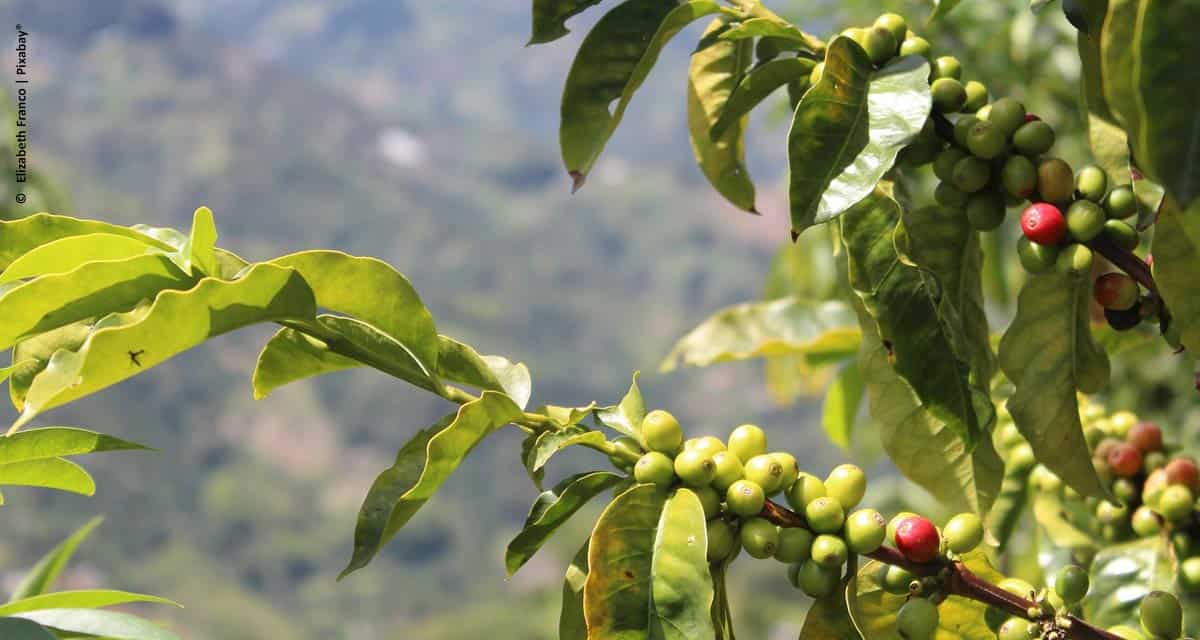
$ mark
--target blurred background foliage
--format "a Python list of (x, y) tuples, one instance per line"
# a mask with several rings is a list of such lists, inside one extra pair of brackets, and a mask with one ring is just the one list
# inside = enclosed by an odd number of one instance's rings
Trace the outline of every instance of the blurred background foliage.
[[(748, 155), (761, 192), (762, 219), (737, 213), (712, 193), (695, 167), (685, 138), (683, 69), (696, 35), (677, 38), (637, 97), (588, 186), (572, 197), (557, 154), (558, 95), (576, 45), (601, 12), (592, 11), (571, 22), (572, 36), (552, 45), (527, 49), (529, 3), (275, 0), (18, 0), (0, 5), (0, 22), (31, 31), (31, 154), (35, 167), (54, 178), (22, 207), (2, 193), (0, 216), (15, 217), (43, 209), (128, 223), (185, 226), (193, 208), (205, 203), (217, 213), (223, 245), (255, 260), (313, 246), (385, 258), (410, 277), (446, 333), (531, 365), (535, 402), (567, 404), (618, 400), (636, 368), (651, 404), (669, 408), (696, 433), (723, 433), (739, 422), (758, 422), (806, 468), (822, 474), (842, 458), (857, 461), (876, 476), (894, 474), (867, 428), (856, 429), (849, 452), (836, 451), (821, 432), (816, 401), (823, 380), (785, 380), (770, 394), (756, 362), (654, 373), (676, 338), (722, 306), (762, 297), (769, 267), (792, 260), (783, 188), (785, 104), (752, 125)], [(232, 640), (259, 638), (383, 640), (387, 639), (554, 638), (561, 571), (586, 531), (564, 536), (506, 582), (500, 553), (535, 494), (516, 458), (516, 433), (488, 440), (372, 567), (337, 585), (333, 578), (349, 554), (353, 517), (369, 483), (408, 435), (445, 412), (440, 402), (369, 372), (343, 373), (288, 387), (263, 403), (252, 402), (248, 382), (262, 331), (235, 334), (53, 415), (46, 424), (81, 424), (157, 447), (161, 452), (97, 459), (92, 466), (101, 490), (93, 500), (27, 490), (0, 511), (0, 590), (80, 520), (77, 513), (109, 513), (63, 586), (78, 588), (98, 583), (158, 593), (188, 604), (169, 620), (186, 638)], [(1055, 5), (1034, 16), (1021, 1), (968, 2), (923, 34), (997, 94), (1013, 94), (1058, 128), (1060, 154), (1076, 165), (1087, 159), (1076, 95), (1078, 68), (1071, 31)], [(1146, 356), (1118, 361), (1113, 406), (1146, 410), (1176, 426), (1189, 419), (1177, 399), (1191, 390), (1192, 376), (1156, 343)], [(781, 572), (746, 566), (734, 571), (738, 631), (750, 638), (794, 638), (804, 612)], [(828, 1), (768, 4), (819, 35), (867, 23), (886, 8), (921, 24), (932, 8), (924, 2)], [(885, 510), (929, 502), (904, 483), (876, 483), (869, 499)], [(1016, 273), (997, 265), (990, 283), (1002, 319)], [(586, 452), (556, 460), (551, 476), (576, 471)], [(789, 292), (777, 277), (770, 295)]]

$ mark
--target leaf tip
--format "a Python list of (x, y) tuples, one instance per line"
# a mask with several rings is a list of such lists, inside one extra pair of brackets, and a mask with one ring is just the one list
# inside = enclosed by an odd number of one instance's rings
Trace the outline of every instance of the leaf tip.
[(580, 190), (584, 185), (586, 181), (586, 174), (577, 170), (570, 170), (568, 173), (572, 180), (572, 184), (571, 193), (574, 194)]

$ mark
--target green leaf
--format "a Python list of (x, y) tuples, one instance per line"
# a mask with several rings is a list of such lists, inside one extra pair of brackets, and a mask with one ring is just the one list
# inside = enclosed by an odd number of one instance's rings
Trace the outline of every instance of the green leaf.
[(547, 43), (558, 39), (568, 34), (569, 30), (564, 26), (567, 20), (600, 2), (600, 0), (533, 0), (532, 7), (532, 35), (527, 45)]
[(1030, 277), (1020, 292), (1016, 316), (999, 343), (999, 365), (1016, 389), (1006, 405), (1022, 435), (1029, 441), (1038, 460), (1083, 496), (1107, 497), (1091, 462), (1091, 453), (1082, 433), (1076, 391), (1093, 392), (1108, 381), (1108, 358), (1092, 338), (1088, 325), (1090, 279), (1052, 273)]
[(947, 424), (921, 403), (911, 386), (893, 370), (889, 362), (888, 353), (874, 334), (864, 336), (864, 345), (859, 357), (859, 367), (867, 391), (870, 415), (877, 427), (883, 447), (901, 472), (951, 509), (987, 513), (1000, 489), (1004, 465), (992, 446), (989, 438), (982, 438), (972, 452)]
[(17, 410), (23, 409), (26, 395), (34, 379), (47, 367), (53, 354), (60, 349), (70, 351), (78, 350), (92, 330), (93, 322), (89, 319), (33, 336), (16, 344), (12, 352), (12, 374), (9, 383), (10, 397), (14, 406)]
[(66, 609), (48, 609), (18, 614), (16, 617), (28, 619), (58, 631), (78, 635), (96, 636), (109, 640), (179, 640), (177, 636), (139, 617), (120, 612), (89, 609)]
[(577, 424), (589, 415), (593, 414), (597, 403), (593, 402), (584, 407), (564, 407), (552, 405), (546, 405), (540, 408), (538, 412), (547, 416), (557, 425), (561, 428), (572, 426)]
[(679, 488), (663, 506), (654, 543), (651, 570), (652, 609), (650, 615), (649, 637), (667, 640), (699, 640), (716, 637), (709, 610), (714, 600), (714, 589), (707, 560), (707, 533), (704, 512), (699, 498), (689, 489)]
[(47, 488), (90, 496), (95, 494), (95, 483), (91, 476), (80, 466), (64, 458), (45, 458), (4, 464), (0, 464), (0, 485), (26, 486)]
[(1003, 553), (1006, 549), (1014, 531), (1024, 515), (1029, 501), (1029, 493), (1028, 482), (1029, 470), (1010, 465), (1005, 467), (1000, 491), (988, 513), (986, 524), (987, 532), (998, 544), (997, 551)]
[(7, 464), (22, 461), (87, 454), (106, 451), (127, 450), (150, 450), (146, 446), (100, 433), (73, 427), (53, 426), (22, 431), (10, 436), (0, 437), (0, 464)]
[(199, 207), (194, 212), (192, 228), (187, 240), (181, 248), (179, 252), (181, 268), (196, 277), (201, 277), (205, 275), (219, 276), (215, 247), (216, 241), (218, 237), (212, 212), (206, 207)]
[(1139, 0), (1107, 0), (1107, 12), (1099, 38), (1099, 60), (1102, 79), (1100, 84), (1108, 110), (1116, 121), (1127, 133), (1130, 140), (1136, 141), (1139, 137), (1140, 122), (1136, 105), (1137, 99), (1134, 75), (1134, 51)]
[(1163, 185), (1176, 201), (1187, 209), (1200, 195), (1200, 113), (1195, 107), (1200, 101), (1200, 70), (1195, 63), (1200, 57), (1200, 43), (1183, 25), (1200, 24), (1200, 4), (1193, 2), (1137, 2), (1137, 27), (1132, 58), (1135, 68), (1125, 72), (1133, 77), (1138, 126), (1130, 132), (1137, 164), (1148, 177)]
[(658, 0), (627, 0), (604, 15), (582, 42), (569, 72), (563, 92), (561, 108), (560, 145), (565, 166), (579, 189), (622, 117), (627, 106), (655, 63), (663, 47), (676, 33), (698, 18), (718, 12), (721, 5), (711, 0), (694, 0), (680, 4)]
[[(748, 118), (744, 115), (725, 126), (720, 136), (710, 135), (715, 126), (728, 110), (728, 103), (735, 88), (749, 66), (753, 56), (753, 43), (749, 40), (722, 40), (692, 54), (688, 72), (687, 109), (689, 136), (695, 159), (710, 184), (733, 205), (748, 212), (755, 213), (755, 189), (745, 162), (744, 134)], [(720, 31), (727, 22), (721, 18), (715, 18), (704, 33), (712, 34)]]
[(1193, 354), (1200, 354), (1200, 281), (1195, 277), (1200, 271), (1200, 200), (1196, 201), (1187, 212), (1180, 212), (1172, 200), (1168, 199), (1159, 214), (1153, 239), (1152, 252), (1154, 258), (1153, 275), (1163, 300), (1172, 315), (1172, 323), (1178, 324), (1182, 344)]
[(559, 640), (587, 640), (587, 629), (584, 616), (583, 604), (584, 588), (588, 573), (588, 566), (589, 544), (586, 540), (566, 570), (562, 590), (562, 598), (559, 622)]
[(860, 332), (854, 325), (853, 311), (841, 301), (819, 302), (792, 297), (787, 297), (760, 303), (745, 303), (731, 306), (719, 311), (679, 340), (660, 366), (661, 371), (672, 371), (679, 363), (701, 367), (727, 361), (786, 355), (810, 355), (833, 359), (844, 357), (857, 351), (861, 338)]
[(0, 294), (0, 313), (6, 320), (0, 327), (0, 349), (7, 349), (23, 337), (61, 327), (77, 321), (114, 312), (127, 311), (143, 300), (152, 299), (161, 291), (185, 289), (194, 285), (196, 281), (183, 273), (166, 257), (159, 255), (144, 255), (121, 260), (87, 263), (69, 272), (44, 276), (20, 284)]
[(531, 473), (535, 473), (542, 469), (552, 456), (559, 451), (571, 446), (585, 444), (601, 446), (607, 440), (602, 432), (593, 430), (578, 425), (574, 425), (555, 431), (545, 431), (538, 436), (532, 448), (525, 459), (526, 468)]
[(928, 81), (929, 65), (921, 56), (908, 56), (895, 60), (876, 72), (863, 49), (847, 37), (840, 36), (828, 47), (821, 80), (805, 93), (794, 115), (788, 139), (790, 181), (789, 194), (793, 234), (799, 234), (810, 226), (832, 220), (870, 194), (883, 176), (893, 165), (900, 150), (920, 132), (931, 110), (931, 99)]
[(929, 22), (932, 22), (941, 19), (960, 4), (961, 0), (933, 0), (934, 9), (929, 18)]
[[(908, 596), (890, 594), (883, 589), (881, 583), (882, 570), (887, 566), (872, 559), (859, 570), (856, 581), (857, 591), (851, 612), (856, 627), (865, 638), (891, 638), (898, 637), (895, 627), (896, 615)], [(952, 595), (938, 605), (939, 622), (935, 638), (939, 640), (975, 640), (994, 636), (984, 621), (986, 605), (976, 601)], [(993, 584), (1003, 579), (1002, 575), (990, 566), (983, 551), (977, 550), (965, 555), (963, 562), (977, 576)]]
[(848, 259), (850, 283), (868, 311), (870, 320), (860, 323), (864, 333), (876, 333), (886, 348), (891, 365), (916, 393), (926, 411), (939, 420), (970, 447), (985, 439), (980, 436), (990, 427), (994, 412), (985, 391), (987, 380), (972, 386), (969, 379), (970, 370), (962, 350), (965, 342), (961, 319), (947, 316), (943, 301), (947, 292), (934, 275), (903, 263), (894, 238), (902, 217), (899, 205), (879, 189), (875, 193), (854, 206), (841, 220), (841, 235)]
[(18, 618), (0, 618), (0, 636), (6, 640), (56, 640), (56, 636), (44, 627), (34, 622)]
[(584, 611), (589, 640), (612, 640), (650, 637), (653, 612), (652, 603), (654, 549), (660, 521), (667, 495), (651, 485), (638, 485), (620, 494), (604, 510), (593, 529), (589, 543), (588, 573), (584, 587)]
[(467, 403), (432, 427), (419, 432), (399, 450), (394, 464), (379, 475), (368, 492), (359, 513), (356, 526), (353, 557), (338, 578), (340, 579), (367, 565), (379, 551), (438, 489), (476, 445), (492, 432), (519, 417), (522, 412), (505, 394), (485, 390), (480, 398)]
[[(1164, 538), (1156, 536), (1124, 544), (1106, 547), (1096, 554), (1091, 567), (1091, 587), (1083, 602), (1085, 617), (1090, 623), (1106, 628), (1122, 624), (1140, 628), (1138, 608), (1143, 598), (1152, 590), (1161, 589), (1174, 592), (1174, 572), (1167, 543)], [(1185, 619), (1190, 628), (1200, 621)]]
[(767, 17), (759, 17), (745, 20), (731, 26), (720, 35), (718, 39), (727, 40), (740, 40), (764, 37), (782, 38), (801, 44), (806, 48), (810, 48), (813, 43), (813, 38), (794, 26), (775, 18)]
[(40, 245), (17, 257), (0, 274), (0, 283), (10, 282), (48, 274), (56, 274), (69, 272), (89, 262), (112, 261), (127, 259), (159, 251), (142, 239), (110, 233), (92, 233), (65, 237)]
[[(282, 328), (270, 339), (259, 354), (252, 377), (253, 396), (257, 400), (265, 398), (277, 388), (302, 379), (352, 368), (363, 366), (361, 362), (334, 352), (324, 341), (292, 328)], [(318, 317), (319, 322), (331, 316)]]
[(624, 477), (615, 473), (598, 471), (578, 474), (565, 479), (552, 489), (544, 492), (534, 501), (521, 532), (507, 545), (505, 556), (506, 571), (510, 577), (530, 559), (561, 526), (593, 497), (617, 485)]
[(97, 516), (88, 521), (41, 558), (38, 562), (23, 578), (11, 595), (10, 603), (40, 595), (49, 591), (58, 576), (68, 563), (77, 548), (103, 521), (103, 517)]
[(1034, 517), (1051, 542), (1054, 547), (1073, 551), (1081, 549), (1090, 549), (1094, 551), (1097, 545), (1091, 536), (1077, 528), (1069, 519), (1065, 506), (1058, 495), (1044, 492), (1036, 492), (1033, 498), (1033, 511)]
[(716, 640), (736, 640), (730, 605), (728, 599), (726, 580), (728, 566), (732, 558), (723, 562), (710, 565), (710, 573), (714, 588), (714, 595), (712, 607), (710, 612)]
[(1047, 5), (1053, 2), (1055, 0), (1030, 0), (1030, 10), (1036, 13), (1041, 11)]
[(842, 449), (849, 449), (851, 442), (851, 435), (856, 422), (865, 387), (857, 364), (852, 361), (843, 366), (826, 393), (822, 410), (822, 425), (829, 438)]
[(129, 603), (140, 602), (171, 605), (182, 608), (182, 605), (170, 600), (156, 596), (114, 590), (92, 589), (54, 592), (11, 601), (4, 605), (0, 605), (0, 616), (9, 616), (19, 613), (47, 609), (83, 609), (100, 608)]
[[(800, 640), (822, 640), (836, 638), (840, 640), (856, 640), (863, 637), (855, 625), (848, 606), (852, 594), (846, 591), (853, 587), (855, 566), (852, 562), (849, 568), (850, 578), (840, 583), (833, 593), (828, 596), (817, 599), (807, 613), (799, 636)], [(857, 599), (857, 594), (852, 595)]]
[(171, 246), (134, 229), (97, 221), (76, 219), (71, 217), (44, 213), (39, 213), (10, 221), (0, 221), (0, 271), (7, 269), (12, 262), (22, 255), (37, 247), (66, 237), (102, 233), (119, 235), (138, 240), (161, 250), (171, 250)]
[(632, 437), (644, 446), (644, 442), (641, 433), (641, 426), (646, 414), (644, 401), (637, 383), (639, 373), (634, 372), (630, 389), (618, 405), (596, 409), (596, 418), (604, 425), (626, 436)]
[(42, 412), (85, 396), (142, 372), (210, 338), (253, 323), (311, 317), (315, 310), (312, 292), (296, 271), (267, 264), (253, 266), (240, 280), (228, 281), (206, 278), (189, 291), (162, 291), (150, 307), (107, 317), (103, 327), (97, 325), (77, 351), (56, 351), (44, 372), (35, 378), (26, 397), (24, 411), (13, 427), (14, 431)]
[(331, 250), (311, 250), (276, 258), (270, 264), (296, 269), (314, 293), (318, 307), (351, 316), (385, 333), (408, 349), (429, 374), (436, 370), (439, 345), (433, 319), (409, 281), (389, 264), (374, 258), (358, 257)]
[(501, 356), (491, 355), (480, 355), (470, 346), (447, 337), (439, 335), (438, 375), (444, 379), (468, 385), (481, 390), (491, 390), (505, 393), (524, 410), (531, 395), (531, 378), (528, 368), (522, 363), (513, 363)]
[(756, 67), (747, 73), (728, 98), (720, 112), (719, 117), (709, 132), (710, 140), (720, 140), (725, 132), (732, 127), (744, 128), (743, 119), (769, 95), (789, 82), (799, 80), (807, 81), (815, 62), (806, 58), (786, 57), (769, 61)]

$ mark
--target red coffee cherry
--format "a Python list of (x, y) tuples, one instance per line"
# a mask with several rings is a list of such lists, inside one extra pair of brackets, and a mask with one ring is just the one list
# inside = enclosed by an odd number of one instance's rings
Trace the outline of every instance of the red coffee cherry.
[(1175, 458), (1167, 464), (1164, 471), (1169, 485), (1182, 485), (1194, 491), (1200, 488), (1200, 472), (1195, 461), (1189, 458)]
[(1136, 447), (1143, 453), (1147, 453), (1157, 451), (1161, 451), (1163, 447), (1163, 439), (1161, 429), (1155, 424), (1151, 422), (1140, 422), (1132, 427), (1127, 436), (1127, 441)]
[(936, 528), (929, 520), (915, 515), (904, 520), (896, 527), (895, 541), (897, 548), (912, 562), (929, 562), (938, 556), (940, 548), (940, 538)]
[(1097, 278), (1093, 286), (1093, 295), (1097, 302), (1106, 309), (1121, 310), (1128, 310), (1138, 303), (1140, 295), (1138, 284), (1129, 276), (1123, 273), (1112, 272), (1104, 274)]
[(1107, 457), (1107, 462), (1114, 473), (1121, 477), (1132, 477), (1140, 471), (1142, 464), (1142, 456), (1137, 447), (1128, 443), (1122, 443), (1112, 448)]
[(1036, 121), (1040, 121), (1041, 119), (1040, 117), (1034, 114), (1030, 113), (1026, 113), (1024, 117), (1024, 122), (1026, 123)]
[(1055, 245), (1061, 243), (1066, 236), (1067, 231), (1065, 219), (1058, 207), (1048, 203), (1040, 202), (1031, 205), (1025, 209), (1021, 216), (1020, 222), (1021, 230), (1030, 241), (1042, 245)]

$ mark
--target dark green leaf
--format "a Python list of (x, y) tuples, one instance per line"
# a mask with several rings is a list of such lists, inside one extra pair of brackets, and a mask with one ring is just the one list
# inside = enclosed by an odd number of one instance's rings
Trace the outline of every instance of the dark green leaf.
[(171, 246), (130, 228), (91, 220), (83, 220), (70, 217), (45, 213), (39, 213), (11, 221), (0, 221), (0, 271), (7, 269), (10, 264), (20, 256), (37, 247), (53, 241), (72, 236), (101, 233), (114, 234), (140, 240), (153, 247), (163, 250), (171, 250)]
[(11, 601), (4, 605), (0, 605), (0, 616), (10, 616), (15, 614), (46, 609), (85, 609), (100, 608), (137, 602), (163, 604), (181, 607), (183, 606), (171, 600), (151, 595), (104, 589), (91, 589), (54, 592)]
[(786, 57), (767, 62), (748, 72), (729, 97), (709, 133), (711, 140), (720, 140), (725, 132), (732, 127), (743, 127), (743, 118), (775, 90), (791, 81), (806, 80), (816, 62), (806, 58)]
[(714, 587), (714, 597), (711, 612), (711, 616), (716, 638), (716, 640), (736, 640), (731, 611), (727, 590), (726, 579), (729, 560), (725, 562), (711, 565), (710, 570), (712, 580)]
[(87, 609), (47, 609), (19, 614), (16, 617), (32, 620), (47, 627), (66, 633), (100, 637), (106, 640), (179, 640), (177, 636), (141, 618), (129, 614), (110, 611)]
[(580, 186), (619, 123), (629, 102), (655, 63), (662, 48), (675, 34), (697, 18), (718, 12), (720, 5), (712, 0), (694, 0), (680, 4), (658, 0), (627, 0), (603, 16), (582, 42), (568, 75), (562, 97), (560, 143), (564, 164), (576, 183), (576, 189)]
[(10, 282), (48, 274), (67, 273), (89, 262), (122, 260), (160, 251), (142, 239), (110, 233), (92, 233), (65, 237), (38, 246), (14, 259), (0, 275), (0, 283)]
[(98, 516), (93, 518), (73, 533), (40, 559), (36, 565), (25, 574), (11, 596), (10, 603), (15, 601), (40, 595), (49, 591), (57, 577), (70, 560), (76, 549), (90, 534), (98, 526), (103, 522), (103, 518)]
[(6, 640), (56, 640), (56, 636), (44, 627), (32, 621), (16, 618), (0, 618), (0, 636)]
[(637, 383), (639, 373), (634, 373), (630, 389), (618, 405), (596, 409), (596, 417), (604, 425), (626, 436), (632, 437), (640, 443), (645, 444), (641, 435), (641, 426), (646, 414), (644, 401)]
[(624, 479), (621, 475), (609, 472), (588, 472), (568, 477), (552, 489), (539, 495), (532, 506), (522, 530), (506, 547), (505, 564), (508, 575), (512, 575), (532, 557), (558, 528), (595, 496), (615, 486)]
[(822, 425), (828, 437), (841, 448), (846, 449), (850, 447), (852, 432), (857, 419), (865, 388), (857, 363), (852, 361), (844, 365), (827, 391), (822, 408)]
[(805, 93), (794, 115), (788, 140), (790, 182), (789, 195), (793, 233), (800, 233), (810, 226), (832, 220), (871, 193), (885, 173), (892, 167), (898, 152), (920, 132), (931, 110), (931, 99), (928, 82), (929, 64), (917, 55), (897, 59), (876, 72), (863, 49), (847, 37), (838, 36), (827, 50), (824, 69), (820, 81)]
[(81, 466), (62, 458), (44, 458), (10, 463), (0, 465), (0, 485), (27, 486), (53, 489), (90, 496), (95, 494), (95, 483), (91, 476)]
[[(695, 159), (709, 183), (733, 205), (743, 210), (755, 213), (755, 189), (745, 163), (744, 135), (748, 116), (743, 115), (726, 125), (720, 136), (711, 135), (715, 126), (728, 110), (730, 97), (749, 65), (753, 56), (753, 43), (749, 40), (721, 40), (693, 54), (688, 71), (687, 108), (689, 135)], [(716, 18), (710, 24), (705, 34), (717, 33), (726, 24), (724, 19)]]
[(1092, 338), (1088, 325), (1090, 279), (1053, 273), (1029, 277), (1019, 296), (1017, 314), (1002, 338), (999, 349), (999, 365), (1016, 389), (1006, 405), (1022, 435), (1029, 441), (1038, 460), (1083, 496), (1106, 497), (1091, 461), (1091, 454), (1083, 435), (1077, 401), (1077, 391), (1094, 392), (1108, 380), (1108, 358)]
[(651, 569), (651, 589), (652, 593), (649, 632), (648, 637), (669, 640), (696, 640), (713, 639), (716, 633), (709, 613), (714, 597), (714, 589), (706, 556), (707, 552), (706, 521), (700, 500), (690, 489), (680, 488), (667, 501), (662, 510), (653, 547), (653, 559)]
[(526, 468), (532, 473), (540, 471), (554, 454), (568, 447), (581, 444), (600, 445), (607, 441), (603, 433), (578, 425), (573, 425), (560, 430), (546, 431), (540, 434), (525, 459)]
[(567, 35), (569, 31), (565, 26), (566, 21), (594, 5), (599, 4), (600, 0), (533, 0), (532, 7), (532, 35), (527, 45), (547, 43)]
[(850, 568), (850, 581), (842, 581), (830, 596), (817, 599), (809, 609), (799, 635), (800, 640), (823, 640), (836, 638), (840, 640), (857, 640), (863, 637), (856, 626), (849, 610), (847, 589), (854, 585), (854, 568), (853, 563)]
[(1194, 355), (1200, 354), (1200, 280), (1196, 277), (1200, 272), (1200, 198), (1187, 211), (1182, 213), (1169, 198), (1158, 216), (1151, 252), (1154, 257), (1153, 274), (1163, 300), (1172, 315), (1172, 321), (1179, 327), (1182, 344)]
[(62, 427), (55, 426), (22, 431), (6, 437), (0, 437), (0, 465), (29, 460), (79, 455), (105, 451), (128, 450), (145, 450), (149, 448), (142, 445), (92, 431), (71, 427)]
[(589, 640), (617, 640), (627, 638), (648, 638), (652, 619), (652, 570), (655, 540), (667, 495), (650, 485), (638, 485), (617, 496), (606, 508), (593, 529), (589, 543), (588, 572), (584, 587), (584, 611)]
[(1107, 0), (1107, 14), (1100, 32), (1099, 45), (1099, 59), (1102, 79), (1100, 84), (1107, 107), (1114, 119), (1127, 133), (1130, 140), (1138, 140), (1141, 123), (1136, 106), (1137, 98), (1134, 76), (1134, 51), (1139, 0)]
[(584, 588), (588, 573), (588, 556), (589, 546), (586, 540), (566, 570), (562, 590), (562, 598), (559, 622), (559, 640), (587, 640), (587, 629), (584, 617), (583, 602)]
[(400, 449), (392, 466), (379, 475), (368, 492), (358, 516), (355, 533), (354, 553), (348, 565), (340, 574), (339, 579), (365, 566), (435, 492), (477, 444), (489, 434), (520, 416), (523, 412), (504, 394), (485, 390), (480, 398), (462, 405), (457, 412), (448, 416), (432, 427), (420, 432)]

